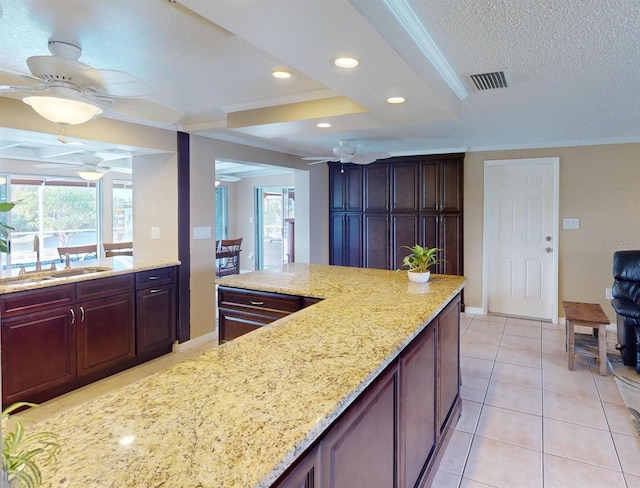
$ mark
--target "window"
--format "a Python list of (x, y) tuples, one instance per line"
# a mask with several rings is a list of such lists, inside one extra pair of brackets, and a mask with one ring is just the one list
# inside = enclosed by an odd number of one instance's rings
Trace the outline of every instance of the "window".
[(227, 221), (228, 217), (227, 206), (228, 205), (227, 200), (228, 190), (226, 185), (220, 185), (215, 188), (215, 223), (216, 221), (215, 236), (216, 240), (228, 239), (228, 225)]
[(119, 242), (124, 242), (133, 241), (133, 193), (131, 181), (123, 180), (113, 180), (112, 184), (113, 220), (113, 234), (112, 238), (114, 243)]
[(54, 177), (20, 176), (9, 176), (8, 181), (9, 201), (18, 202), (8, 216), (8, 223), (16, 229), (11, 234), (11, 251), (8, 262), (13, 268), (24, 264), (28, 269), (35, 267), (36, 255), (34, 248), (34, 238), (38, 237), (40, 244), (40, 259), (44, 266), (59, 258), (57, 247), (96, 244), (99, 240), (98, 229), (98, 193), (99, 183), (84, 181), (78, 178), (58, 176)]

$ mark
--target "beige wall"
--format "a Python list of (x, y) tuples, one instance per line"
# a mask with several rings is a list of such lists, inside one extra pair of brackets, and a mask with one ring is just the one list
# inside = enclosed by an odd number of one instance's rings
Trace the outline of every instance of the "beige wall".
[(483, 210), (484, 160), (501, 159), (551, 157), (560, 157), (560, 228), (563, 218), (580, 218), (580, 230), (559, 230), (559, 316), (564, 317), (561, 300), (569, 300), (599, 303), (612, 322), (616, 320), (609, 300), (605, 299), (605, 289), (612, 286), (612, 256), (614, 251), (622, 249), (640, 249), (640, 190), (640, 143), (526, 150), (475, 152), (467, 153), (464, 164), (464, 269), (468, 282), (465, 292), (465, 306), (482, 308)]

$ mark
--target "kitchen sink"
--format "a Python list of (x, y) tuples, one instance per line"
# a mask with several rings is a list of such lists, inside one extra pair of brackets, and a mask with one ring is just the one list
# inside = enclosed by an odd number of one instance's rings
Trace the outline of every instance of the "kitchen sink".
[(56, 271), (45, 271), (34, 274), (0, 279), (0, 286), (13, 286), (35, 284), (53, 280), (78, 276), (84, 276), (90, 274), (112, 270), (108, 267), (84, 267), (82, 268), (75, 268)]
[(108, 271), (112, 268), (104, 267), (86, 267), (82, 268), (76, 268), (68, 269), (57, 271), (52, 271), (50, 275), (51, 278), (63, 278), (76, 276), (80, 276), (88, 274)]

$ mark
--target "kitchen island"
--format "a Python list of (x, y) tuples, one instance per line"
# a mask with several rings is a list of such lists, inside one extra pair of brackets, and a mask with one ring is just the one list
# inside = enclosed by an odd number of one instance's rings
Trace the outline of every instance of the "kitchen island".
[[(224, 286), (321, 298), (320, 302), (159, 373), (57, 415), (30, 428), (58, 432), (63, 450), (58, 470), (44, 470), (45, 486), (85, 487), (267, 487), (281, 482), (301, 458), (306, 463), (320, 440), (340, 423), (371, 387), (390, 375), (411, 342), (429, 331), (440, 314), (449, 309), (455, 324), (443, 333), (457, 339), (459, 296), (465, 282), (464, 277), (435, 275), (426, 286), (409, 283), (405, 274), (389, 271), (296, 263), (273, 269), (226, 277), (218, 281)], [(459, 413), (458, 378), (458, 341), (452, 353), (441, 360), (455, 365), (453, 407), (437, 429), (437, 437), (444, 436)]]

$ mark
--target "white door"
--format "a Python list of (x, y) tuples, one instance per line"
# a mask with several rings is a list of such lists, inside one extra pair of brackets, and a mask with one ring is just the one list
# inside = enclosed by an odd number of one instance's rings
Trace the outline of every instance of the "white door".
[(515, 160), (485, 161), (485, 279), (488, 283), (487, 312), (557, 321), (557, 280), (558, 176), (558, 157)]

